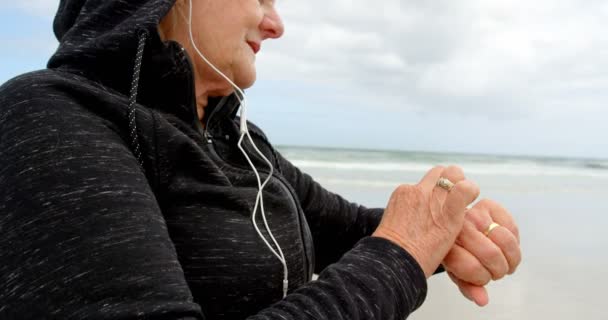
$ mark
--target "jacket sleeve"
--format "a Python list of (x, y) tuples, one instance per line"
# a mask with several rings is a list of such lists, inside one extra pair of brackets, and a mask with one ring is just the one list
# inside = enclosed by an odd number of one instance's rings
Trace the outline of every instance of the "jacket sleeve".
[(426, 280), (423, 272), (412, 256), (400, 247), (388, 240), (376, 237), (364, 237), (336, 263), (330, 265), (321, 272), (318, 279), (299, 288), (282, 300), (269, 308), (265, 309), (248, 320), (266, 320), (270, 319), (283, 320), (299, 319), (320, 320), (403, 320), (424, 302), (427, 290)]
[[(61, 98), (29, 99), (25, 97), (19, 101), (0, 101), (0, 319), (141, 319), (203, 319), (200, 306), (194, 303), (156, 199), (137, 161), (119, 135), (102, 119)], [(23, 96), (22, 90), (12, 96)]]

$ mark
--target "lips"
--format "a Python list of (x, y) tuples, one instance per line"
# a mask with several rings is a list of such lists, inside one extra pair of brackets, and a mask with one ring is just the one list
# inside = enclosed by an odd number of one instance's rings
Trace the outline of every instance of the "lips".
[(252, 49), (255, 54), (257, 54), (260, 50), (260, 44), (259, 44), (255, 42), (247, 41), (247, 42)]

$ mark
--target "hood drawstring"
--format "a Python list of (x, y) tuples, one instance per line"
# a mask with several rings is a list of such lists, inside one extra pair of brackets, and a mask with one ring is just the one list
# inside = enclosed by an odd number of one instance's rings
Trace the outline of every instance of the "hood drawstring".
[(139, 32), (139, 39), (133, 74), (128, 107), (129, 130), (131, 139), (130, 144), (133, 151), (145, 174), (144, 160), (142, 156), (137, 129), (136, 114), (136, 109), (135, 104), (136, 104), (139, 81), (144, 49), (147, 36), (147, 32), (143, 30)]

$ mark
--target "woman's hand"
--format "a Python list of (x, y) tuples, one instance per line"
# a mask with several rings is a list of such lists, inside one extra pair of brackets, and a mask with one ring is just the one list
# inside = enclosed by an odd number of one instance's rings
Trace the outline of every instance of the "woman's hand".
[[(463, 295), (480, 306), (486, 305), (489, 299), (485, 286), (489, 281), (500, 279), (506, 275), (514, 272), (521, 261), (521, 252), (519, 244), (519, 232), (512, 216), (507, 210), (494, 201), (488, 200), (482, 200), (467, 212), (462, 230), (458, 236), (455, 244), (443, 261), (443, 265), (453, 282), (457, 284)], [(494, 228), (487, 236), (483, 234), (493, 222), (497, 223), (501, 226)]]
[[(380, 224), (373, 234), (373, 236), (385, 238), (399, 245), (414, 257), (421, 267), (427, 278), (432, 275), (452, 247), (463, 226), (466, 207), (476, 199), (479, 194), (479, 189), (476, 184), (465, 179), (461, 169), (457, 167), (439, 167), (432, 168), (417, 185), (401, 185), (392, 194)], [(441, 176), (450, 179), (455, 185), (449, 192), (435, 185)]]

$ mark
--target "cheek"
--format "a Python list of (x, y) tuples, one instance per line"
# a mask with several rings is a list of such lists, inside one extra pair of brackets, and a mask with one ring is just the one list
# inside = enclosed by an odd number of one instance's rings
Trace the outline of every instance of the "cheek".
[(251, 60), (253, 53), (249, 45), (246, 41), (246, 37), (243, 35), (239, 35), (241, 36), (235, 37), (233, 45), (232, 44), (232, 49), (234, 53), (232, 56), (248, 62)]
[(238, 65), (240, 60), (242, 60), (245, 54), (243, 43), (246, 44), (240, 35), (224, 33), (216, 33), (214, 36), (214, 41), (210, 41), (207, 45), (209, 52), (211, 52), (214, 59), (217, 63), (219, 68), (225, 67), (237, 64)]
[(241, 46), (235, 54), (234, 57), (234, 61), (232, 61), (233, 66), (238, 70), (234, 70), (238, 73), (248, 73), (252, 71), (251, 69), (255, 67), (255, 56), (247, 44), (245, 46)]

